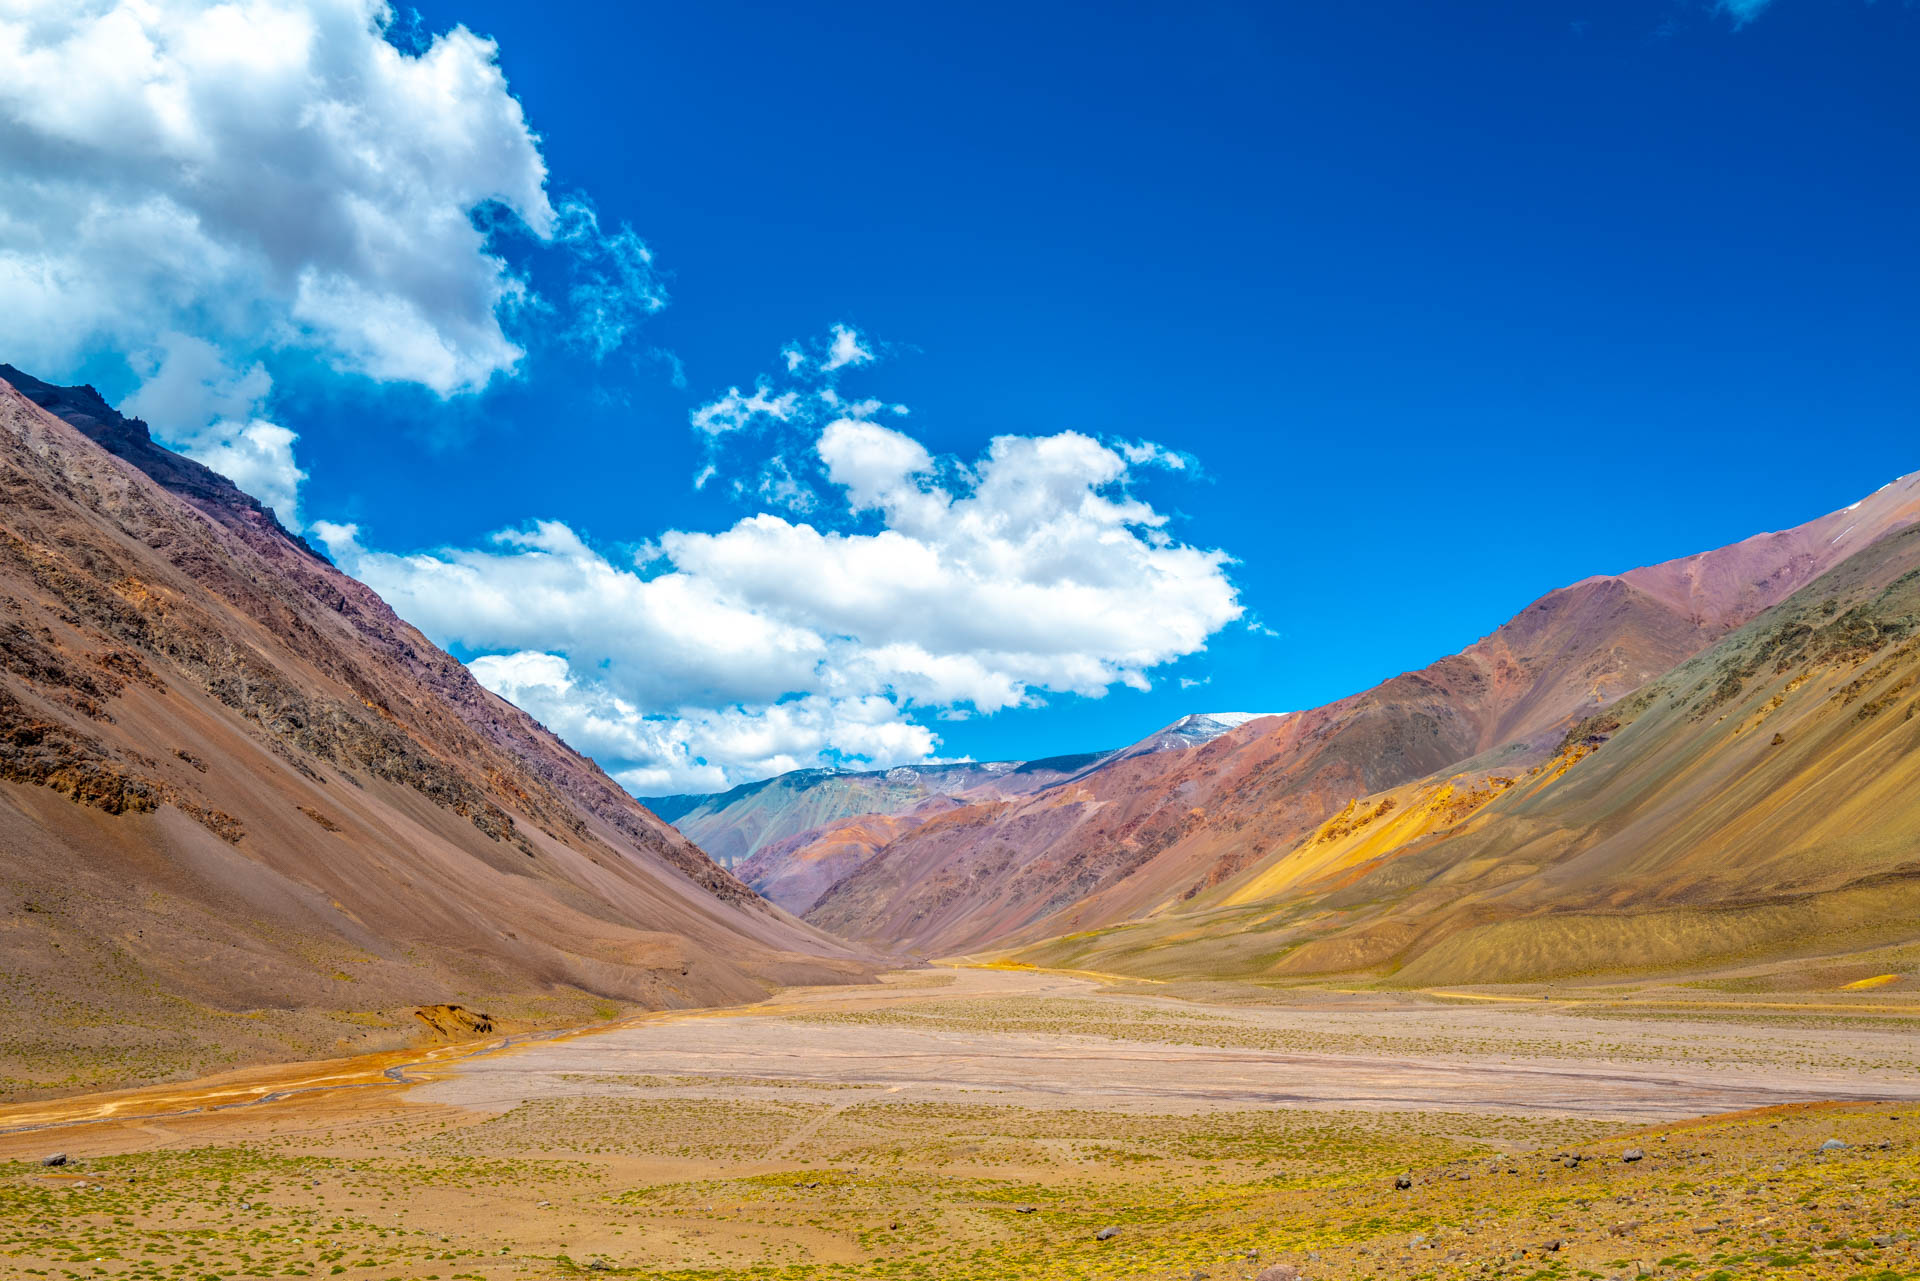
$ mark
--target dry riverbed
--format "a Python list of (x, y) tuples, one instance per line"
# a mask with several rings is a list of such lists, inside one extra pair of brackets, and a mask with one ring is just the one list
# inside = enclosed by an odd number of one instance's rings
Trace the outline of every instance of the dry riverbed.
[(321, 1067), (270, 1069), (218, 1083), (0, 1109), (0, 1276), (161, 1281), (288, 1276), (457, 1281), (609, 1275), (798, 1281), (833, 1278), (1241, 1278), (1283, 1262), (1311, 1277), (1920, 1277), (1920, 1087), (1915, 1020), (1905, 1011), (1660, 1003), (1323, 993), (1200, 1001), (1044, 972), (969, 969), (896, 974), (880, 987), (793, 991), (755, 1008), (656, 1016), (586, 1035)]

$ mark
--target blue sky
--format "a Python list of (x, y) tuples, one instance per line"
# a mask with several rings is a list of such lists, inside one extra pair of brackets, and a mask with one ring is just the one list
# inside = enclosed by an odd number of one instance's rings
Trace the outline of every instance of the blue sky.
[[(845, 688), (907, 706), (858, 713), (937, 734), (839, 739), (898, 756), (1026, 757), (1121, 744), (1190, 710), (1286, 710), (1331, 700), (1466, 645), (1545, 590), (1810, 519), (1920, 466), (1920, 163), (1920, 9), (1892, 0), (1782, 0), (1730, 10), (1703, 3), (1303, 6), (835, 6), (526, 6), (454, 0), (423, 5), (390, 38), (417, 52), (458, 24), (497, 42), (497, 67), (524, 111), (553, 209), (591, 202), (591, 234), (496, 232), (495, 248), (546, 309), (500, 301), (501, 332), (525, 354), (475, 387), (354, 345), (372, 341), (303, 295), (283, 308), (305, 337), (248, 346), (203, 292), (168, 329), (206, 339), (236, 372), (257, 359), (272, 378), (248, 411), (297, 436), (300, 518), (336, 534), (335, 553), (461, 656), (565, 654), (564, 682), (493, 668), (495, 681), (619, 771), (645, 752), (594, 738), (595, 707), (551, 701), (608, 673), (627, 712), (672, 720), (678, 701), (725, 701), (749, 685), (675, 667), (683, 684), (622, 676), (649, 653), (606, 638), (620, 622), (490, 625), (435, 593), (501, 567), (494, 533), (555, 521), (613, 566), (672, 532), (716, 536), (769, 510), (763, 456), (813, 464), (830, 412), (712, 438), (688, 419), (731, 387), (880, 401), (866, 417), (944, 459), (975, 464), (994, 436), (1158, 443), (1160, 460), (1128, 466), (1123, 487), (1173, 546), (1224, 552), (1231, 611), (1185, 566), (1134, 606), (1190, 625), (1148, 638), (1094, 636), (1085, 653), (958, 678), (909, 699), (868, 670), (872, 636), (821, 661), (865, 673)], [(42, 359), (45, 376), (85, 375), (121, 396), (155, 380), (157, 339), (106, 323)], [(627, 287), (625, 333), (604, 356), (563, 340), (581, 280)], [(858, 513), (835, 501), (847, 471), (781, 520), (870, 535), (909, 518), (882, 496)], [(1029, 704), (981, 714), (952, 692), (1006, 678)], [(738, 750), (724, 766), (730, 781), (815, 742), (796, 730), (783, 747)], [(832, 325), (845, 326), (876, 359), (822, 372)], [(626, 769), (639, 790), (668, 790), (712, 775)], [(965, 476), (938, 460), (913, 483), (964, 496)], [(510, 128), (491, 148), (527, 187), (528, 162)], [(643, 241), (655, 275), (639, 283), (613, 266)], [(435, 191), (457, 204), (475, 187), (465, 160)], [(803, 383), (786, 378), (782, 348), (806, 346)], [(1005, 644), (992, 636), (955, 643), (942, 662)], [(453, 266), (431, 297), (474, 285)]]

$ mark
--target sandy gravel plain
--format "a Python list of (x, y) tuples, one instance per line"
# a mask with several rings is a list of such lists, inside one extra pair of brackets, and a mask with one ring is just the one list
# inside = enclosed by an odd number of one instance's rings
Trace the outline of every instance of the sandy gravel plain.
[(0, 1109), (0, 1277), (183, 1279), (295, 1276), (462, 1281), (581, 1275), (711, 1278), (1251, 1277), (1280, 1262), (1313, 1276), (1746, 1276), (1920, 1277), (1920, 1016), (1898, 1000), (1726, 1000), (1688, 989), (1434, 994), (1187, 992), (1050, 972), (963, 968), (899, 972), (877, 987), (792, 990), (755, 1007), (649, 1016), (592, 1032), (245, 1072), (207, 1082)]

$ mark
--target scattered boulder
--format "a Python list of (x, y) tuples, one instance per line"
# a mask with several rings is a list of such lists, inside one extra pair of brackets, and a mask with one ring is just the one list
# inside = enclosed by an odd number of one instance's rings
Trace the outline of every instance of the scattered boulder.
[(1645, 1155), (1642, 1149), (1638, 1148), (1628, 1149), (1622, 1156), (1621, 1159), (1624, 1163), (1633, 1163), (1643, 1160)]
[(1412, 1186), (1412, 1180), (1410, 1176), (1403, 1175), (1395, 1178), (1394, 1185), (1397, 1190), (1409, 1190)]
[(1095, 1235), (1095, 1239), (1101, 1241), (1105, 1241), (1118, 1236), (1120, 1232), (1120, 1228), (1116, 1226), (1107, 1226), (1100, 1229)]
[(1296, 1266), (1289, 1264), (1274, 1264), (1261, 1271), (1257, 1276), (1256, 1281), (1299, 1281), (1301, 1274)]
[(1030, 1204), (1026, 1204), (1015, 1207), (1015, 1212), (1021, 1214), (1031, 1214), (1036, 1212), (1037, 1207)]
[(63, 1152), (49, 1155), (42, 1159), (41, 1165), (45, 1167), (58, 1167), (67, 1165), (69, 1161), (68, 1155)]
[(1843, 1141), (1836, 1138), (1830, 1138), (1821, 1144), (1819, 1150), (1823, 1152), (1846, 1149), (1849, 1145)]
[(1563, 1240), (1556, 1238), (1544, 1242), (1541, 1248), (1544, 1252), (1551, 1253), (1557, 1252), (1562, 1248)]

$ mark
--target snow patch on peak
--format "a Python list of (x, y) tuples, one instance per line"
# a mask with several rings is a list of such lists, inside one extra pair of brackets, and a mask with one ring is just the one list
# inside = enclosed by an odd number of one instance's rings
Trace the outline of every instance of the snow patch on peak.
[(1253, 720), (1271, 716), (1276, 717), (1291, 714), (1284, 712), (1215, 712), (1211, 713), (1196, 713), (1188, 719), (1196, 719), (1215, 722), (1229, 728), (1235, 728)]

